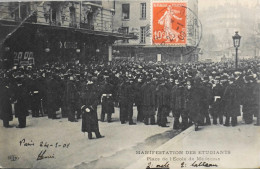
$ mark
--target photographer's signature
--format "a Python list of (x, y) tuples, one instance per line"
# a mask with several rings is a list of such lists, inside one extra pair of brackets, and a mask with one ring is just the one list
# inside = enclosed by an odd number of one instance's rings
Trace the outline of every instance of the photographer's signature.
[(53, 155), (45, 155), (45, 154), (47, 150), (43, 150), (38, 154), (37, 161), (40, 160), (52, 158), (55, 158), (53, 153)]

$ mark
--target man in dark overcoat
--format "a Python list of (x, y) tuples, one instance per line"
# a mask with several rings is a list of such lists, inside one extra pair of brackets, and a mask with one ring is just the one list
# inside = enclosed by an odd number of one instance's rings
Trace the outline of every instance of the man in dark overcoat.
[(204, 111), (203, 107), (206, 103), (207, 105), (207, 97), (206, 93), (205, 88), (202, 87), (201, 83), (201, 79), (198, 77), (197, 76), (194, 80), (194, 84), (191, 88), (190, 90), (190, 94), (189, 109), (190, 117), (194, 123), (195, 125), (195, 131), (199, 130), (198, 129), (199, 123), (204, 116)]
[(112, 113), (114, 113), (114, 95), (115, 94), (113, 90), (114, 88), (114, 86), (112, 84), (108, 83), (108, 80), (105, 80), (105, 82), (103, 86), (102, 87), (102, 91), (101, 89), (102, 94), (101, 99), (101, 121), (104, 122), (105, 116), (106, 113), (107, 115), (107, 121), (108, 123), (112, 122)]
[(67, 81), (66, 88), (66, 97), (65, 95), (66, 99), (66, 101), (68, 108), (67, 106), (68, 114), (68, 120), (72, 122), (78, 122), (76, 118), (75, 117), (76, 114), (74, 113), (78, 110), (77, 107), (77, 102), (80, 97), (79, 98), (79, 93), (76, 86), (74, 79), (74, 77), (75, 76), (71, 75), (69, 80)]
[(142, 122), (143, 122), (144, 118), (143, 112), (141, 106), (141, 88), (143, 84), (142, 82), (142, 78), (140, 76), (137, 80), (137, 81), (134, 86), (134, 90), (135, 96), (134, 101), (137, 108), (137, 121)]
[(97, 112), (97, 107), (99, 100), (99, 95), (95, 86), (94, 85), (92, 80), (89, 80), (85, 88), (82, 88), (81, 95), (81, 99), (82, 105), (81, 110), (82, 108), (82, 132), (88, 132), (88, 138), (91, 139), (92, 139), (92, 132), (95, 132), (96, 138), (100, 138), (105, 137), (101, 135), (99, 131), (98, 121)]
[[(145, 83), (142, 85), (141, 90), (141, 105), (144, 117), (144, 122), (146, 125), (153, 124), (151, 125), (155, 124), (155, 120), (156, 102), (156, 86), (152, 83), (151, 82), (152, 77), (148, 76), (147, 77)], [(150, 119), (150, 124), (149, 122)]]
[(249, 76), (245, 76), (245, 83), (242, 89), (243, 95), (244, 96), (243, 99), (242, 103), (243, 105), (243, 119), (244, 119), (246, 124), (251, 124), (253, 121), (253, 117), (256, 111), (257, 111), (257, 107), (258, 103), (256, 102), (257, 100), (257, 94), (256, 90), (257, 84), (255, 81), (255, 79), (251, 76), (247, 75)]
[(229, 80), (229, 84), (224, 91), (223, 100), (225, 106), (224, 111), (226, 119), (224, 124), (225, 126), (229, 126), (230, 124), (230, 117), (232, 126), (236, 126), (237, 124), (237, 116), (238, 116), (242, 115), (240, 114), (241, 94), (241, 90), (240, 86), (236, 83), (234, 78), (232, 76)]
[(68, 108), (66, 94), (67, 93), (66, 90), (67, 84), (69, 79), (68, 74), (64, 74), (63, 78), (61, 82), (60, 86), (63, 92), (61, 94), (61, 102), (62, 100), (61, 106), (61, 110), (62, 118), (67, 118), (68, 116)]
[(255, 125), (258, 126), (260, 126), (260, 93), (259, 95), (260, 91), (260, 77), (258, 77), (258, 80), (256, 84), (255, 91), (255, 95), (256, 93), (255, 98), (256, 98), (255, 101), (257, 103), (256, 106), (256, 110), (254, 115), (257, 117), (257, 121)]
[(206, 91), (206, 98), (205, 102), (206, 101), (202, 108), (203, 114), (204, 112), (204, 117), (202, 118), (200, 123), (202, 124), (200, 125), (210, 125), (211, 123), (210, 119), (209, 114), (210, 109), (209, 108), (212, 104), (213, 99), (212, 98), (212, 84), (209, 83), (209, 77), (207, 76), (206, 75), (203, 79), (202, 88), (203, 86), (205, 93)]
[(40, 109), (42, 94), (40, 88), (40, 83), (39, 79), (38, 79), (36, 74), (33, 74), (33, 78), (30, 88), (31, 101), (32, 117), (39, 117), (39, 113)]
[(163, 78), (161, 80), (160, 78), (160, 83), (156, 89), (156, 107), (158, 107), (157, 120), (157, 124), (162, 127), (169, 127), (166, 125), (167, 121), (167, 117), (170, 107), (170, 100), (171, 102), (170, 95), (170, 91), (166, 86), (166, 84)]
[(127, 111), (127, 104), (128, 100), (127, 91), (127, 82), (122, 82), (119, 88), (119, 100), (120, 114), (120, 118), (121, 124), (122, 124), (126, 123), (127, 119), (128, 112)]
[(135, 95), (134, 90), (134, 80), (133, 78), (129, 78), (129, 83), (128, 83), (126, 88), (127, 92), (127, 109), (128, 119), (129, 125), (134, 125), (137, 124), (133, 122), (133, 113), (134, 97), (135, 96), (134, 93)]
[(59, 109), (60, 98), (59, 94), (58, 90), (59, 91), (58, 87), (59, 87), (57, 82), (53, 76), (55, 75), (50, 75), (46, 82), (47, 88), (47, 98), (46, 96), (47, 101), (47, 105), (48, 118), (57, 119), (56, 115), (56, 111), (60, 110)]
[(23, 83), (23, 79), (20, 77), (19, 79), (18, 77), (16, 83), (17, 85), (14, 90), (15, 90), (14, 96), (14, 100), (16, 100), (16, 102), (14, 106), (15, 112), (15, 117), (19, 118), (18, 119), (19, 125), (18, 124), (17, 128), (25, 128), (26, 126), (26, 118), (29, 114), (28, 109), (28, 101), (29, 93), (27, 93), (27, 91)]
[(183, 109), (184, 98), (182, 94), (182, 90), (179, 79), (176, 79), (175, 81), (175, 85), (173, 87), (171, 91), (171, 107), (174, 119), (173, 129), (179, 129), (180, 125), (180, 123), (179, 119), (181, 115), (181, 112)]
[(0, 119), (4, 120), (3, 121), (3, 126), (7, 128), (12, 126), (9, 126), (9, 121), (12, 121), (13, 119), (11, 103), (11, 98), (12, 94), (9, 86), (7, 81), (3, 79), (0, 80), (2, 80), (0, 86)]
[(212, 108), (211, 114), (213, 118), (213, 124), (217, 125), (217, 119), (219, 119), (219, 123), (222, 124), (223, 124), (223, 112), (221, 108), (221, 104), (224, 92), (224, 87), (220, 85), (220, 84), (219, 80), (221, 79), (216, 79), (214, 82), (212, 92), (213, 97)]

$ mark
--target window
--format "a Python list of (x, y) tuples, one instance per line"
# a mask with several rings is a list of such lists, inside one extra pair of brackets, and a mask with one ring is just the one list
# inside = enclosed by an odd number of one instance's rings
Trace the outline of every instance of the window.
[(130, 5), (128, 4), (122, 4), (122, 19), (127, 19), (131, 18), (129, 17), (130, 11)]
[(141, 19), (146, 19), (146, 3), (142, 3), (140, 4), (141, 10), (141, 14), (140, 12), (141, 16)]
[(70, 22), (73, 27), (76, 23), (76, 10), (74, 6), (74, 4), (71, 4), (73, 5), (69, 8), (70, 12), (70, 21), (72, 22)]
[(52, 9), (52, 12), (51, 19), (53, 23), (56, 23), (56, 10), (54, 9)]
[(140, 43), (145, 43), (145, 34), (146, 30), (145, 27), (140, 27)]

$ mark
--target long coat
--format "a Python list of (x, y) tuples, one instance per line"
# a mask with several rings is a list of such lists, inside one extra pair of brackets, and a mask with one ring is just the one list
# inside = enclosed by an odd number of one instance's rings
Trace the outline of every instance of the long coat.
[(11, 97), (11, 92), (9, 87), (2, 85), (0, 85), (0, 104), (1, 102), (0, 109), (0, 119), (7, 121), (12, 121), (13, 119), (11, 103), (10, 99)]
[(171, 107), (173, 112), (175, 112), (179, 110), (183, 110), (187, 109), (186, 98), (187, 93), (186, 89), (182, 86), (180, 87), (174, 86), (171, 93)]
[(142, 87), (141, 93), (142, 101), (141, 101), (143, 106), (151, 106), (155, 107), (156, 105), (156, 86), (154, 84), (150, 83), (145, 83)]
[[(94, 132), (99, 130), (98, 121), (97, 111), (98, 99), (98, 95), (97, 91), (93, 85), (93, 84), (91, 85), (87, 85), (87, 86), (84, 91), (84, 89), (83, 89), (81, 97), (82, 109), (82, 132)], [(86, 108), (90, 109), (90, 112), (86, 112), (85, 110)]]
[(209, 104), (210, 106), (213, 102), (213, 96), (212, 85), (208, 83), (204, 84), (203, 83), (202, 87), (205, 92), (206, 96), (205, 94), (206, 97), (205, 102), (203, 106), (203, 112), (207, 114), (209, 108)]
[(225, 90), (223, 97), (223, 101), (225, 106), (224, 109), (224, 115), (228, 117), (236, 117), (241, 115), (240, 113), (241, 95), (241, 88), (235, 83), (228, 85)]
[(258, 83), (257, 83), (254, 90), (255, 97), (256, 109), (255, 114), (254, 112), (255, 117), (256, 117), (260, 118), (260, 84)]
[(258, 100), (259, 94), (259, 88), (257, 83), (248, 83), (244, 85), (243, 88), (242, 93), (243, 91), (243, 98), (242, 102), (243, 106), (243, 112), (249, 113), (250, 115), (253, 114), (256, 116), (256, 114), (259, 109), (259, 98)]
[(126, 105), (133, 104), (134, 102), (134, 88), (133, 84), (126, 83), (122, 83), (120, 86), (119, 93), (119, 101), (120, 107)]
[(47, 86), (47, 105), (49, 109), (53, 111), (57, 111), (59, 110), (60, 100), (58, 89), (59, 87), (58, 82), (54, 79), (48, 79), (46, 84)]
[(207, 102), (207, 97), (206, 93), (205, 88), (204, 88), (198, 84), (195, 84), (190, 90), (190, 99), (188, 104), (189, 108), (190, 118), (191, 116), (192, 121), (197, 122), (203, 117), (204, 106)]
[[(211, 105), (212, 105), (212, 109), (213, 109), (211, 112), (211, 113), (213, 116), (216, 115), (221, 115), (223, 114), (221, 105), (222, 105), (223, 96), (225, 88), (219, 84), (217, 84), (214, 88), (213, 86), (212, 93), (212, 97), (213, 101)], [(215, 96), (219, 96), (221, 98), (216, 98), (215, 100)]]
[(40, 106), (40, 100), (42, 97), (41, 88), (39, 79), (34, 79), (32, 82), (29, 90), (30, 90), (31, 95), (30, 99), (31, 97), (31, 104), (32, 102), (31, 108), (34, 109), (35, 109)]
[[(101, 102), (102, 108), (102, 113), (106, 113), (109, 114), (114, 113), (114, 101), (113, 103), (114, 99), (115, 93), (113, 90), (114, 88), (112, 84), (106, 83), (102, 86), (102, 94), (106, 94), (102, 97), (102, 104)], [(109, 96), (107, 96), (107, 94), (112, 94)]]
[(141, 88), (143, 84), (139, 82), (135, 84), (134, 87), (134, 101), (136, 106), (140, 106), (142, 102), (140, 101), (142, 101), (141, 96), (142, 98), (141, 92)]
[(159, 85), (156, 90), (156, 107), (159, 107), (164, 106), (168, 108), (170, 108), (171, 99), (170, 95), (171, 97), (169, 89), (164, 85)]
[(27, 92), (26, 91), (25, 87), (22, 83), (18, 83), (16, 89), (15, 87), (15, 92), (14, 97), (17, 102), (16, 103), (14, 107), (15, 109), (15, 117), (21, 118), (19, 117), (25, 117), (29, 115), (28, 108), (28, 97), (29, 97)]
[(119, 95), (118, 97), (119, 99), (119, 105), (120, 107), (126, 105), (128, 102), (128, 96), (127, 87), (127, 83), (124, 82), (120, 85), (119, 92), (118, 96)]
[(156, 86), (154, 84), (150, 83), (144, 83), (141, 88), (141, 105), (144, 112), (143, 112), (145, 116), (150, 116), (155, 115), (156, 101)]

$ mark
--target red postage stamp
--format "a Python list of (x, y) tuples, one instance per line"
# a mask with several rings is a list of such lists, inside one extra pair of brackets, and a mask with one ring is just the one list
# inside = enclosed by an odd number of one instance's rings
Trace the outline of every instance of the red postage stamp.
[(187, 41), (186, 30), (186, 12), (187, 6), (186, 2), (153, 2), (152, 5), (152, 26), (153, 30), (152, 31), (153, 38), (152, 39), (152, 44), (155, 45), (185, 45)]

